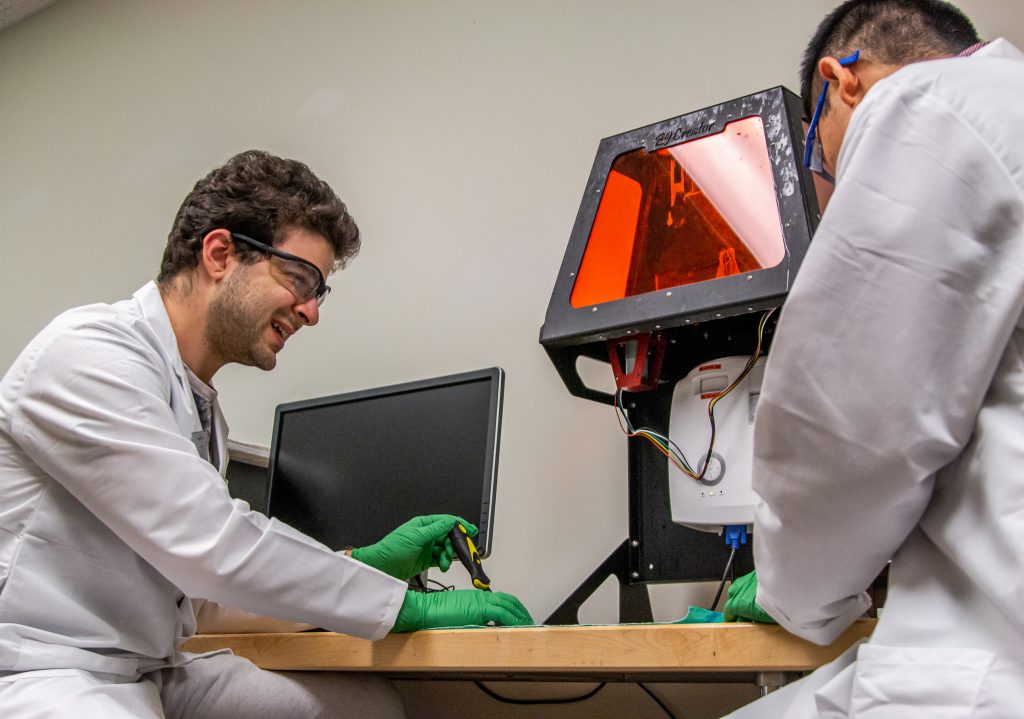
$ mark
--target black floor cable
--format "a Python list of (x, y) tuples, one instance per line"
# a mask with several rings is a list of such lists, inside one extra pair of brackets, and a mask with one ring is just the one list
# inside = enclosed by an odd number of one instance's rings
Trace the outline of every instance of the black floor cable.
[(568, 704), (581, 702), (592, 697), (598, 693), (606, 684), (605, 682), (599, 683), (594, 689), (587, 693), (577, 697), (573, 697), (549, 699), (514, 699), (501, 696), (486, 686), (480, 681), (474, 681), (475, 685), (488, 696), (498, 701), (505, 703), (521, 705), (562, 704)]
[(721, 581), (711, 606), (711, 611), (717, 611), (717, 606), (721, 597), (731, 569), (736, 553), (736, 548), (733, 548), (729, 556)]
[(653, 699), (661, 708), (670, 719), (677, 719), (673, 713), (663, 701), (650, 689), (645, 684), (637, 682), (637, 685)]
[[(475, 685), (488, 696), (500, 702), (509, 704), (522, 705), (565, 704), (582, 702), (596, 695), (607, 684), (602, 682), (586, 694), (575, 697), (548, 699), (515, 699), (501, 696), (486, 686), (480, 681), (474, 681)], [(659, 706), (670, 719), (677, 719), (665, 702), (644, 684), (638, 682), (637, 685)]]

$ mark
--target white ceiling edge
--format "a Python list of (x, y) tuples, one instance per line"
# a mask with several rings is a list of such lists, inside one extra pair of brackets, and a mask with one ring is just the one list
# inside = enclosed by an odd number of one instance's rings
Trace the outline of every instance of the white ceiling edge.
[(59, 0), (0, 0), (0, 32), (44, 8), (57, 2)]

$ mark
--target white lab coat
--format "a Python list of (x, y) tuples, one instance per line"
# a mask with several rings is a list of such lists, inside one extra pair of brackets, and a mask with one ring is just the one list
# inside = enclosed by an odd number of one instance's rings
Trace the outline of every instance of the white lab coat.
[[(124, 303), (81, 307), (59, 316), (23, 350), (0, 384), (0, 675), (40, 670), (49, 673), (98, 672), (127, 679), (188, 660), (175, 649), (196, 630), (191, 597), (201, 597), (252, 612), (373, 639), (387, 634), (405, 597), (406, 584), (330, 549), (231, 498), (220, 474), (197, 453), (192, 437), (202, 429), (171, 326), (156, 286), (150, 283)], [(220, 466), (225, 467), (226, 426), (217, 411)]]
[(759, 582), (758, 603), (792, 633), (822, 644), (830, 642), (869, 606), (864, 589), (892, 559), (888, 600), (872, 638), (826, 668), (736, 713), (735, 717), (838, 717), (920, 719), (1024, 717), (1024, 194), (1024, 53), (1000, 39), (972, 56), (913, 64), (876, 84), (854, 112), (840, 153), (837, 187), (787, 302), (767, 365), (755, 432), (754, 487), (763, 499), (756, 513), (754, 543)]

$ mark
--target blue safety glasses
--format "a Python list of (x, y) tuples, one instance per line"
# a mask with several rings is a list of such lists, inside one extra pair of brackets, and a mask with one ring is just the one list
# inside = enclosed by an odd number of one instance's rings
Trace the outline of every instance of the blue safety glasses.
[[(808, 168), (830, 183), (835, 184), (835, 178), (823, 168), (823, 149), (817, 135), (817, 130), (828, 87), (828, 81), (825, 81), (806, 135), (805, 142), (803, 163), (804, 167)], [(852, 54), (837, 61), (844, 67), (851, 65), (859, 59), (859, 49)]]

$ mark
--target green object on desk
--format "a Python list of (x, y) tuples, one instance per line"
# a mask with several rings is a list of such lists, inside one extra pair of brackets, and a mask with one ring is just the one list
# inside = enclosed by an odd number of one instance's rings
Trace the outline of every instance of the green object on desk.
[(696, 624), (721, 623), (725, 621), (725, 617), (722, 613), (701, 607), (689, 606), (686, 615), (682, 618), (671, 623), (674, 624)]
[(724, 607), (725, 621), (750, 621), (775, 624), (776, 623), (755, 601), (757, 589), (757, 579), (755, 570), (733, 581), (728, 590), (728, 599)]
[(391, 633), (402, 633), (437, 627), (457, 627), (469, 625), (486, 625), (492, 621), (505, 626), (532, 625), (533, 621), (528, 611), (516, 597), (503, 592), (483, 592), (473, 589), (435, 592), (425, 592), (408, 591)]
[(405, 582), (431, 567), (439, 567), (443, 573), (448, 570), (456, 554), (448, 535), (457, 522), (465, 526), (468, 536), (475, 536), (478, 531), (476, 526), (454, 515), (439, 514), (419, 516), (407, 521), (375, 544), (364, 547), (352, 549), (351, 554), (353, 558)]

